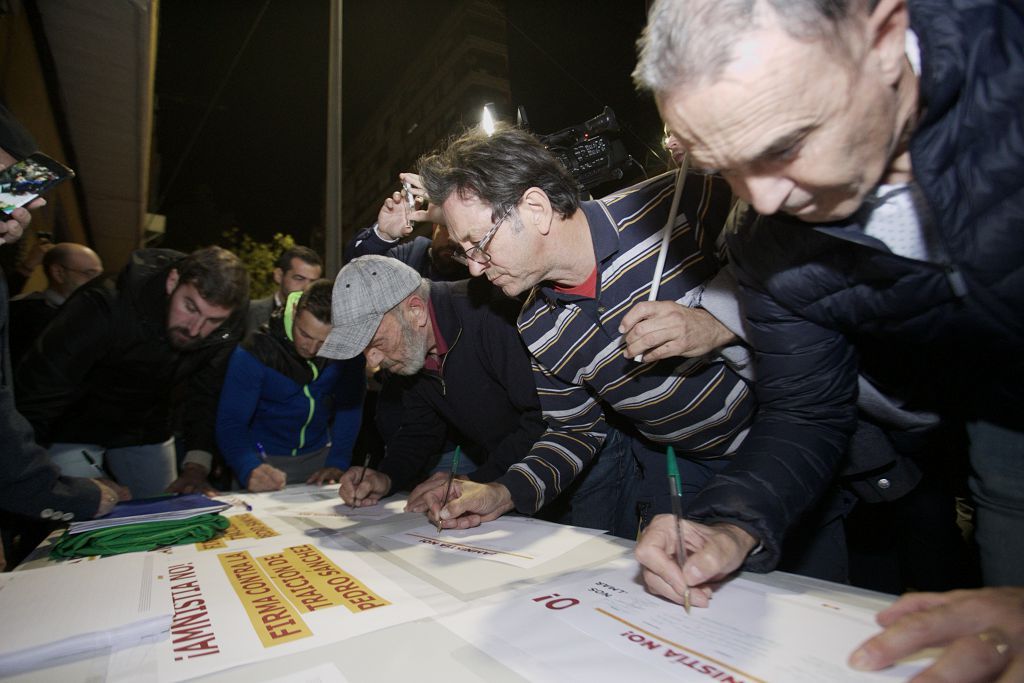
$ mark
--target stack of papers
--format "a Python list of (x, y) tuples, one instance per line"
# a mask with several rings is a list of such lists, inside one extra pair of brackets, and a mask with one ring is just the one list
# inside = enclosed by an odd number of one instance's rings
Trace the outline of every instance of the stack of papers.
[[(132, 554), (99, 561), (62, 564), (57, 566), (0, 574), (0, 611), (6, 618), (0, 621), (0, 678), (51, 665), (58, 659), (88, 655), (99, 650), (119, 649), (166, 636), (171, 626), (172, 610), (167, 596), (166, 579), (157, 576), (154, 555)], [(52, 618), (38, 618), (38, 615), (56, 615)]]
[(68, 533), (74, 534), (132, 524), (155, 521), (182, 520), (205, 514), (218, 513), (230, 507), (229, 503), (213, 500), (201, 494), (189, 494), (134, 500), (120, 503), (106, 516), (92, 520), (70, 523)]

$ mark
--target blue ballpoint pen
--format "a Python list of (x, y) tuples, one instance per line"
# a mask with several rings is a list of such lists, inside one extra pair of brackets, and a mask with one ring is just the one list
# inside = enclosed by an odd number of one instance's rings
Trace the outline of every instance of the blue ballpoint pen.
[[(687, 558), (682, 527), (682, 494), (681, 479), (673, 446), (668, 446), (666, 455), (672, 511), (675, 520), (677, 544), (677, 562), (681, 572)], [(691, 606), (690, 597), (690, 590), (688, 586), (684, 593), (684, 608), (688, 614)]]

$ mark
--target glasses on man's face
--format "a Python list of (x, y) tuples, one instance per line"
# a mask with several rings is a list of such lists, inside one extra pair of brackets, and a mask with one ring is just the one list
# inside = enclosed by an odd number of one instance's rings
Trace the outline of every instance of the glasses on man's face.
[(460, 247), (456, 247), (453, 251), (453, 258), (461, 263), (466, 264), (470, 260), (482, 265), (486, 265), (490, 262), (491, 258), (490, 254), (486, 251), (487, 247), (497, 230), (509, 216), (515, 205), (508, 208), (505, 212), (484, 236), (481, 240), (467, 250), (463, 251)]

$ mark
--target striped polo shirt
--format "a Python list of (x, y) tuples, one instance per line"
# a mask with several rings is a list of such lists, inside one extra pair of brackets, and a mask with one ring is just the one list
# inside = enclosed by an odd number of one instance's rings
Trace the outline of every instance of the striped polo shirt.
[[(519, 331), (532, 356), (534, 377), (548, 429), (523, 460), (512, 466), (499, 481), (508, 487), (520, 512), (534, 512), (565, 489), (601, 448), (606, 432), (604, 411), (609, 408), (631, 422), (649, 440), (674, 447), (678, 456), (699, 459), (719, 458), (733, 454), (742, 440), (755, 411), (755, 401), (747, 384), (717, 355), (639, 363), (623, 356), (626, 344), (617, 327), (634, 304), (647, 300), (673, 195), (676, 175), (673, 171), (596, 201), (583, 202), (581, 209), (589, 222), (597, 265), (596, 298), (558, 291), (548, 283), (537, 287), (529, 294), (518, 320)], [(699, 306), (705, 283), (716, 274), (722, 263), (718, 237), (730, 208), (730, 192), (723, 180), (701, 175), (690, 175), (679, 204), (657, 299), (674, 300), (686, 306)]]

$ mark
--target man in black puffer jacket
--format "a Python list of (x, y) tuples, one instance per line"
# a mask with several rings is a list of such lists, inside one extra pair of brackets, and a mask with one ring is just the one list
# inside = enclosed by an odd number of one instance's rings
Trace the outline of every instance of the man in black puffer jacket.
[[(698, 585), (739, 567), (770, 569), (782, 538), (836, 474), (854, 427), (858, 368), (874, 385), (912, 410), (926, 409), (969, 425), (978, 536), (986, 584), (1024, 584), (1024, 252), (1024, 18), (1019, 3), (997, 0), (874, 0), (830, 2), (760, 0), (738, 13), (736, 3), (678, 0), (653, 6), (635, 78), (654, 91), (665, 120), (699, 165), (718, 169), (753, 210), (739, 211), (729, 247), (741, 290), (749, 338), (757, 353), (758, 419), (731, 466), (702, 491), (687, 514), (710, 530), (681, 573), (668, 562), (670, 519), (648, 533), (638, 550), (653, 589), (673, 598), (687, 580)], [(997, 655), (1005, 668), (1024, 643), (1023, 589), (955, 594), (930, 603), (905, 603), (908, 611), (926, 610), (902, 646), (956, 641), (964, 654)], [(903, 624), (891, 614), (897, 625), (854, 657), (855, 666), (873, 668), (892, 661)], [(714, 45), (727, 29), (731, 39)]]
[[(31, 423), (40, 442), (51, 444), (50, 454), (65, 473), (86, 476), (97, 471), (85, 454), (105, 467), (138, 498), (158, 494), (168, 488), (180, 490), (202, 487), (215, 449), (214, 421), (226, 360), (243, 331), (249, 278), (242, 262), (232, 252), (211, 246), (188, 255), (165, 249), (137, 250), (115, 283), (94, 281), (76, 291), (26, 355), (16, 371), (17, 407)], [(185, 388), (184, 432), (188, 452), (181, 476), (177, 479), (171, 431), (172, 390), (181, 383)]]

